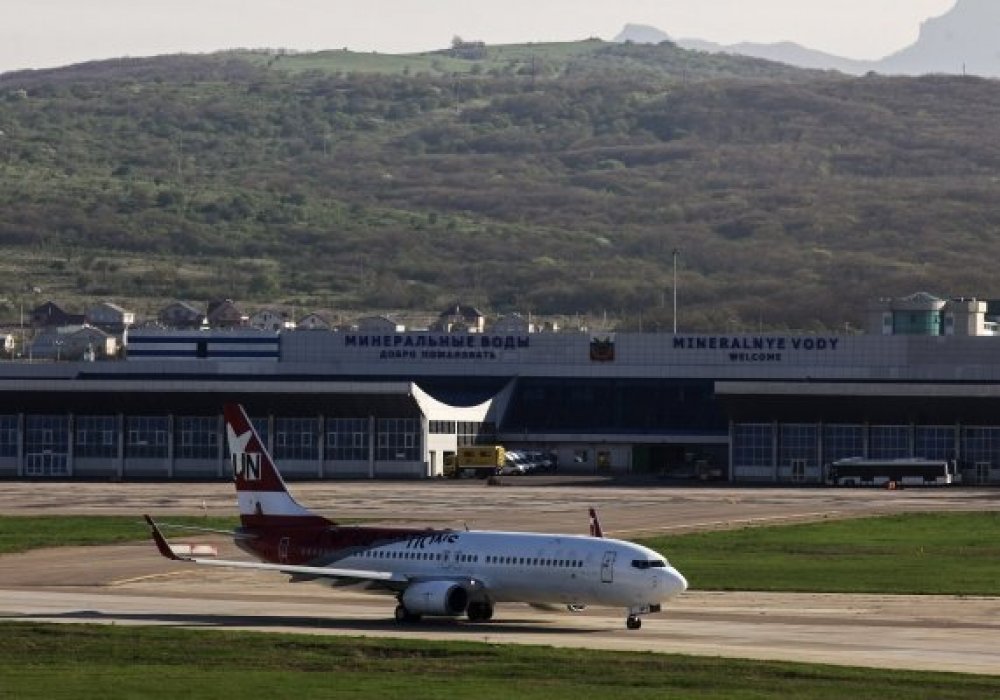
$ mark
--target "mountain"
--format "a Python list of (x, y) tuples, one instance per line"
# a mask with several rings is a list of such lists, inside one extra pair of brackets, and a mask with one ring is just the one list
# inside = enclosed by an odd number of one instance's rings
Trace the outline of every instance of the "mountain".
[(404, 309), (413, 315), (461, 300), (491, 313), (526, 313), (575, 319), (628, 319), (618, 328), (669, 328), (674, 249), (679, 250), (684, 330), (858, 327), (868, 300), (926, 289), (940, 296), (1000, 297), (1000, 283), (987, 257), (1000, 243), (1000, 216), (993, 177), (1000, 169), (1000, 81), (933, 76), (916, 79), (847, 76), (797, 69), (758, 59), (690, 52), (671, 43), (647, 45), (588, 42), (491, 46), (485, 59), (469, 60), (439, 52), (402, 56), (337, 51), (292, 55), (258, 52), (128, 59), (0, 75), (0, 321), (38, 304), (33, 289), (74, 309), (107, 299), (147, 314), (173, 300), (225, 299), (356, 316), (375, 310)]
[(699, 39), (684, 38), (675, 40), (662, 30), (646, 25), (629, 24), (613, 39), (616, 43), (659, 44), (665, 41), (673, 42), (685, 49), (712, 54), (727, 54), (756, 58), (803, 68), (818, 70), (836, 70), (848, 74), (861, 75), (872, 69), (872, 63), (840, 57), (811, 49), (792, 42), (782, 42), (771, 44), (745, 42), (733, 45), (725, 45)]
[(990, 77), (1000, 77), (1000, 51), (997, 44), (1000, 39), (1000, 4), (994, 0), (959, 0), (954, 8), (943, 16), (927, 20), (922, 26), (918, 41), (913, 45), (888, 57), (877, 63), (876, 71), (891, 74), (921, 74), (932, 73), (961, 74), (965, 73)]
[[(892, 75), (969, 74), (987, 77), (1000, 77), (1000, 50), (997, 45), (1000, 34), (1000, 3), (995, 0), (958, 0), (953, 8), (942, 16), (929, 19), (923, 23), (918, 40), (912, 45), (879, 61), (854, 60), (810, 49), (791, 42), (767, 44), (747, 43), (724, 45), (697, 39), (676, 39), (676, 44), (684, 48), (711, 53), (733, 54), (769, 60), (809, 69), (834, 70), (859, 76), (870, 71)], [(628, 25), (614, 40), (638, 43), (658, 43), (671, 38), (658, 29), (639, 25)]]
[(763, 59), (800, 67), (819, 70), (835, 70), (848, 74), (861, 75), (872, 69), (872, 64), (868, 62), (845, 58), (808, 48), (792, 42), (783, 42), (768, 44), (745, 42), (728, 46), (696, 39), (678, 39), (677, 44), (683, 48), (711, 53), (726, 53)]
[(661, 30), (651, 26), (635, 24), (626, 24), (623, 30), (612, 40), (618, 43), (657, 44), (667, 41), (672, 41), (669, 35)]

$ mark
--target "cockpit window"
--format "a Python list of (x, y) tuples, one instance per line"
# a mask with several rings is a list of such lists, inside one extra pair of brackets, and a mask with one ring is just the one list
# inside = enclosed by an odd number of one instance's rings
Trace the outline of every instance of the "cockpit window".
[(664, 560), (632, 560), (632, 567), (642, 570), (653, 568), (666, 568), (667, 564)]

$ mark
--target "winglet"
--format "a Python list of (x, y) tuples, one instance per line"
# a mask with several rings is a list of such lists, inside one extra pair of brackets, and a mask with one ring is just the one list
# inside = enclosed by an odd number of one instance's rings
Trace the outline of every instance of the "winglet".
[(161, 555), (168, 559), (180, 561), (188, 559), (178, 556), (169, 545), (159, 528), (149, 515), (144, 515), (145, 520), (149, 524), (154, 541)]
[(603, 530), (596, 509), (592, 507), (589, 509), (590, 523), (590, 533), (591, 537), (600, 538), (604, 538)]

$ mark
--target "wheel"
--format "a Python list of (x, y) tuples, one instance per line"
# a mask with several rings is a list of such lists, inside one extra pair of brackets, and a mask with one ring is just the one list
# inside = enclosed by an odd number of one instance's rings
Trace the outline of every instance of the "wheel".
[(642, 624), (641, 618), (637, 616), (628, 616), (626, 623), (627, 629), (632, 630), (637, 630), (641, 628)]
[(493, 606), (488, 602), (473, 602), (468, 605), (467, 615), (470, 622), (484, 622), (488, 621), (492, 618), (494, 611)]
[(395, 619), (397, 623), (401, 624), (418, 622), (421, 618), (420, 614), (415, 614), (406, 609), (406, 607), (399, 603), (395, 609)]

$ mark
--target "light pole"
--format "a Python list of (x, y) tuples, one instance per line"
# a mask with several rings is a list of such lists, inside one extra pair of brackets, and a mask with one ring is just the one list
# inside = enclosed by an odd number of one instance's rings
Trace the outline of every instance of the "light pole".
[(678, 325), (677, 296), (678, 292), (677, 287), (677, 266), (679, 253), (679, 249), (674, 248), (672, 252), (673, 274), (673, 334), (676, 335), (678, 331)]

